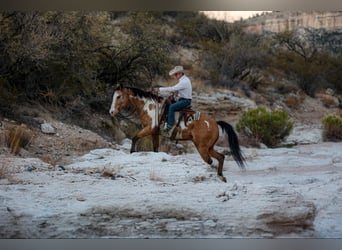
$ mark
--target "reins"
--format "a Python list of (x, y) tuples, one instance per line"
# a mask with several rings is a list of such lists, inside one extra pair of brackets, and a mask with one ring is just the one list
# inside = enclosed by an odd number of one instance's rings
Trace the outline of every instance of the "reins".
[(157, 125), (158, 129), (161, 122), (164, 117), (163, 117), (164, 115), (165, 103), (167, 100), (167, 98), (160, 97), (164, 100), (163, 101), (161, 105), (161, 109), (159, 109), (159, 104), (158, 99), (159, 101), (159, 95), (157, 94), (158, 97), (155, 105), (156, 106), (155, 117), (157, 122), (156, 127)]

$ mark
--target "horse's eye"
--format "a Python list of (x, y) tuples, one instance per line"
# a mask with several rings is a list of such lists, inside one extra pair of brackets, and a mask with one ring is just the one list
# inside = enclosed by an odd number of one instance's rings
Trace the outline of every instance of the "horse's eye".
[(118, 97), (117, 95), (117, 99), (120, 99), (121, 98), (120, 94)]

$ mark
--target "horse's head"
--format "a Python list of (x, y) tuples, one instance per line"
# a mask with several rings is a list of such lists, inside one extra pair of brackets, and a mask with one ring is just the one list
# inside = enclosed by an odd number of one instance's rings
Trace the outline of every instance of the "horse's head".
[(118, 85), (113, 95), (112, 103), (110, 108), (109, 112), (111, 116), (115, 116), (120, 110), (126, 107), (129, 102), (129, 96), (126, 89), (121, 86), (123, 85)]

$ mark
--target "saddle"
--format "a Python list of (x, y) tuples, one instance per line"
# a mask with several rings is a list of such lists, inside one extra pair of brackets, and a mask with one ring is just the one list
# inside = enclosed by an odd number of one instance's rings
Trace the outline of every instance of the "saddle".
[(184, 107), (183, 109), (178, 112), (180, 113), (176, 126), (178, 127), (183, 118), (185, 126), (188, 126), (188, 123), (190, 123), (194, 120), (198, 120), (199, 118), (199, 114), (201, 114), (197, 111), (193, 110), (191, 105)]
[[(198, 120), (200, 116), (200, 112), (198, 111), (193, 110), (191, 105), (188, 105), (182, 109), (175, 112), (179, 112), (179, 116), (177, 121), (176, 123), (176, 127), (179, 127), (182, 120), (184, 121), (185, 126), (188, 126), (192, 121), (197, 120)], [(160, 122), (160, 124), (167, 121), (169, 107), (171, 104), (176, 102), (174, 97), (173, 96), (169, 96), (164, 103), (162, 107), (162, 114)]]

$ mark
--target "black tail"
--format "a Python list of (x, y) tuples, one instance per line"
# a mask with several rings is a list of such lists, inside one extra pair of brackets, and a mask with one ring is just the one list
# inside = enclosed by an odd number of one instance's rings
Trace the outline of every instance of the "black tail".
[(228, 136), (228, 138), (230, 149), (234, 159), (240, 168), (245, 169), (245, 160), (240, 149), (240, 148), (237, 135), (231, 125), (223, 121), (217, 121), (217, 123), (222, 129), (222, 130), (226, 132)]

